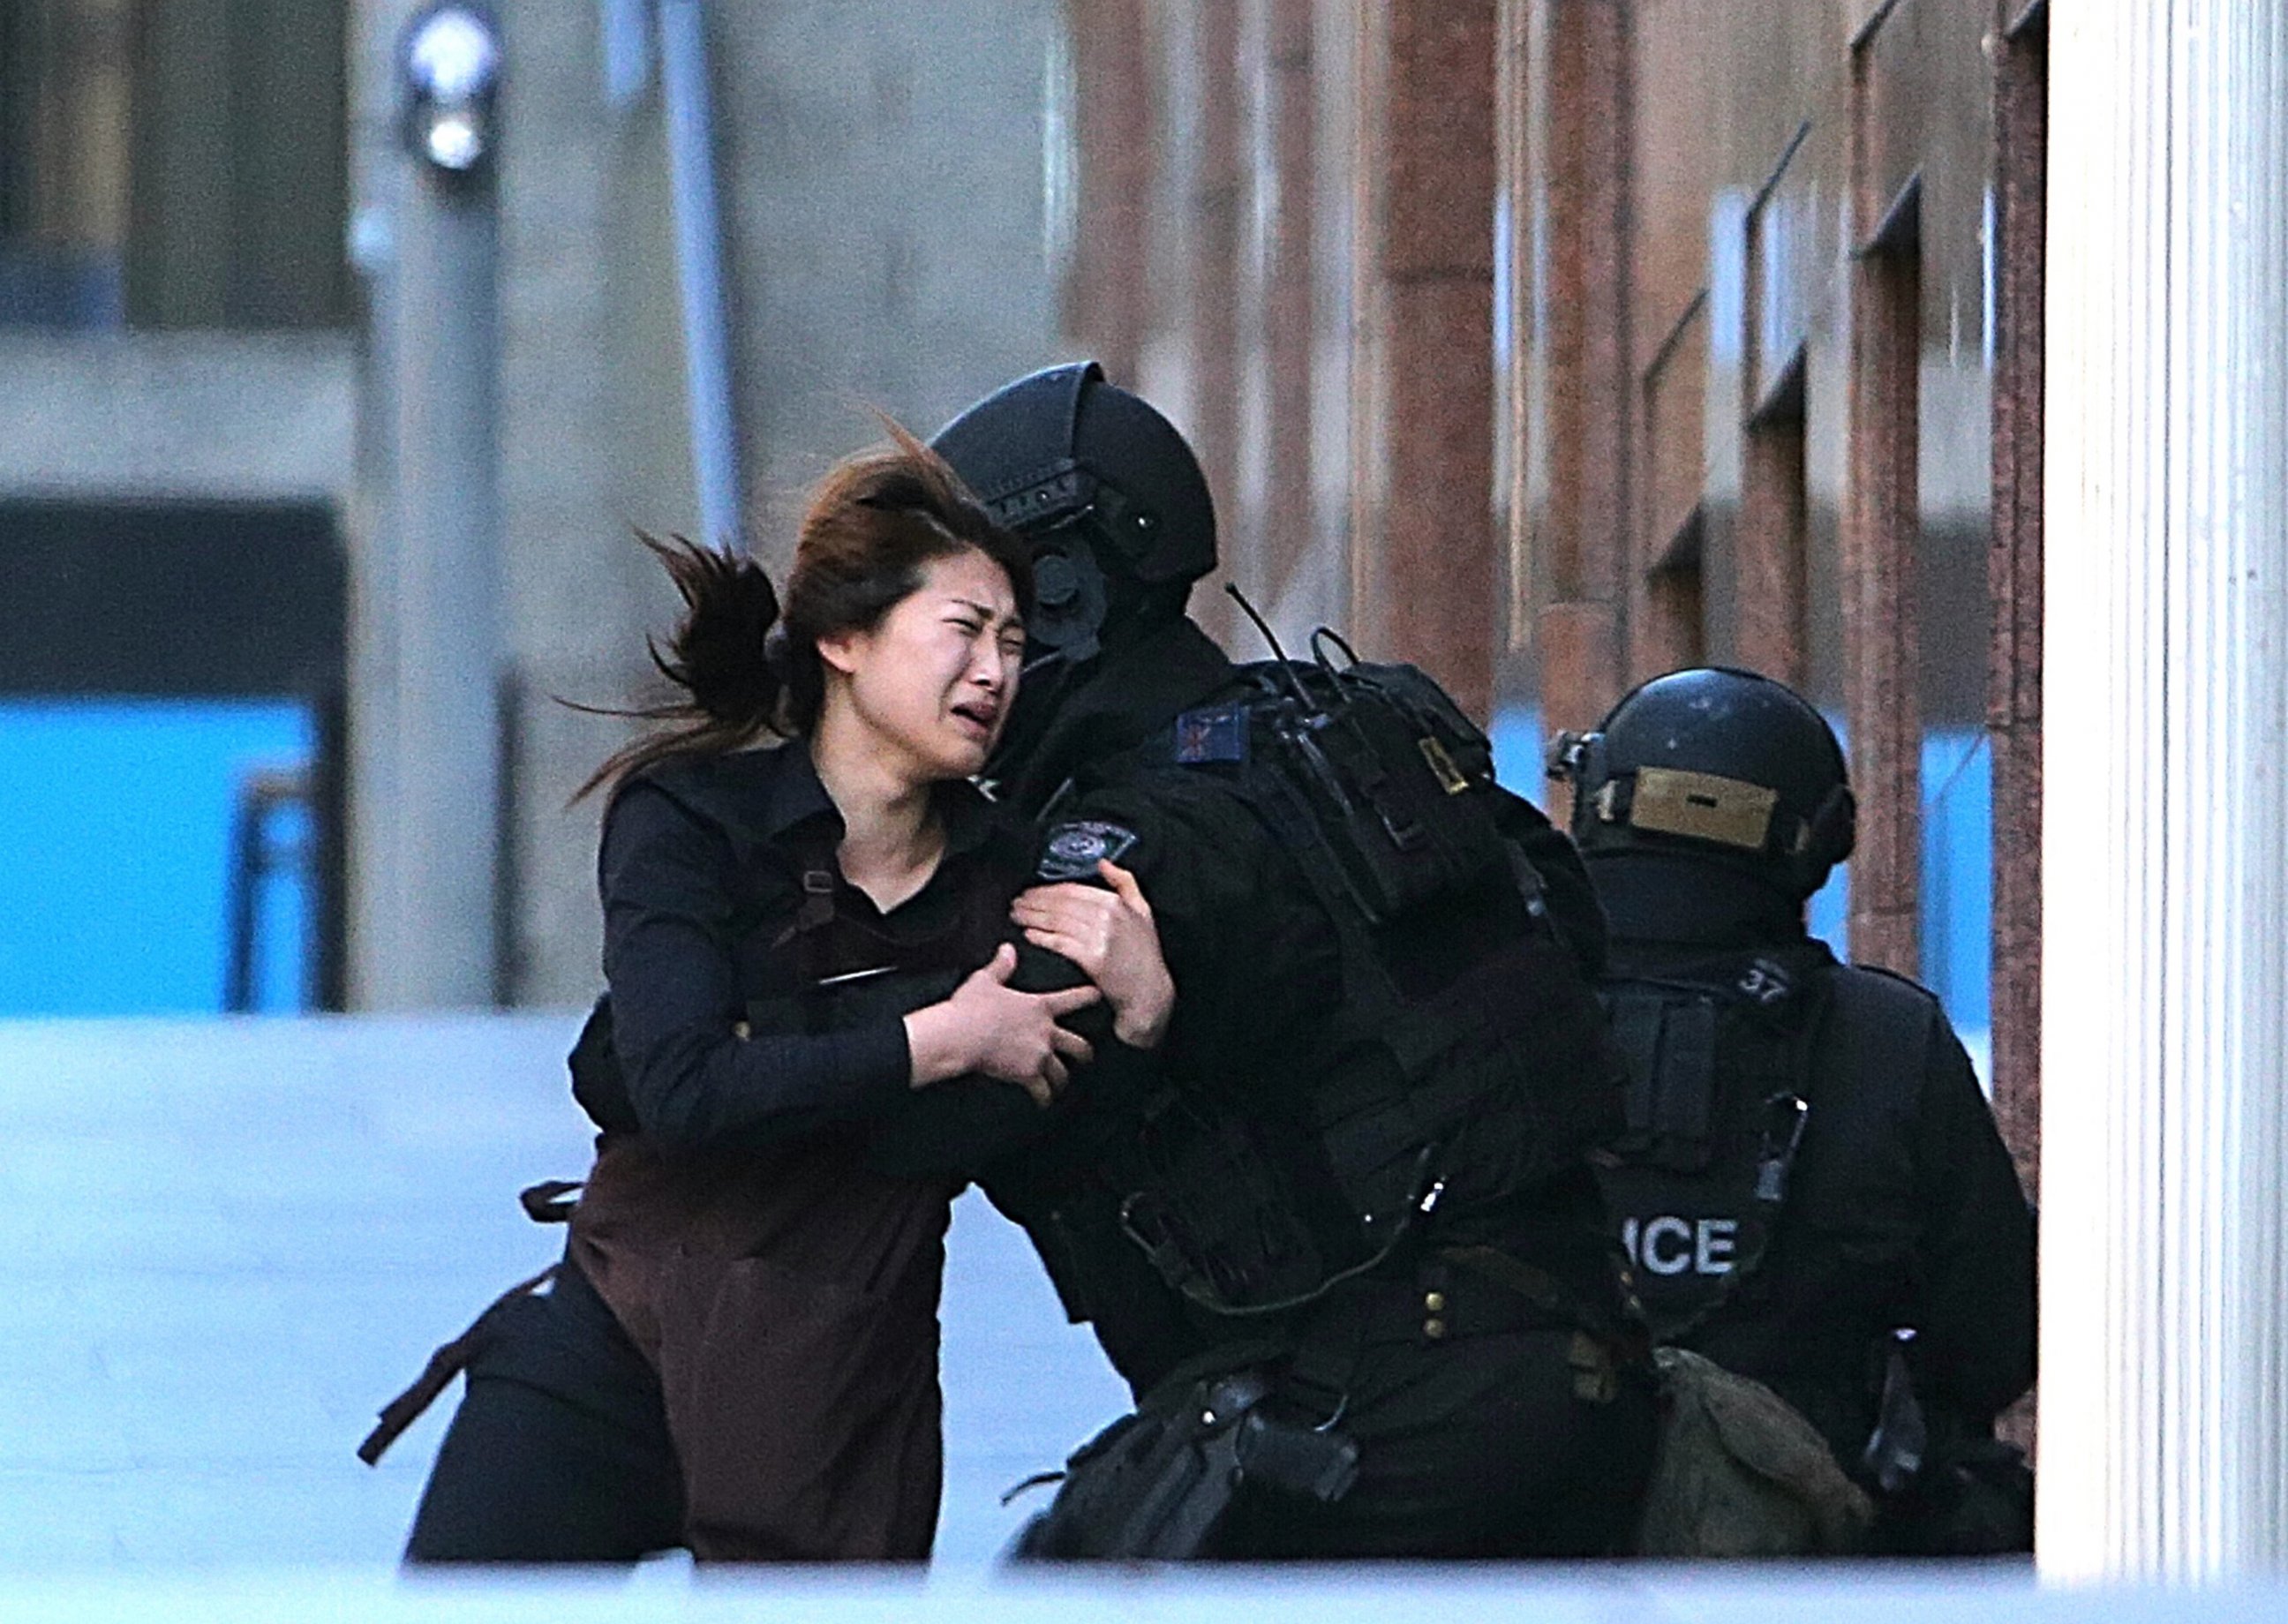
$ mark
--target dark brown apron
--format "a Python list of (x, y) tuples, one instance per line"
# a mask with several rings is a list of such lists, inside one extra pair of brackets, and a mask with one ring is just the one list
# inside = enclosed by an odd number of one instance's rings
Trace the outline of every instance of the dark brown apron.
[(818, 1141), (770, 1160), (666, 1163), (638, 1138), (606, 1141), (575, 1216), (570, 1251), (661, 1375), (668, 1425), (686, 1478), (687, 1533), (695, 1557), (720, 1560), (923, 1560), (931, 1550), (941, 1486), (937, 1314), (950, 1183), (892, 1180), (868, 1172), (848, 1143)]
[[(862, 1141), (854, 1134), (826, 1136), (771, 1152), (666, 1158), (639, 1136), (607, 1135), (573, 1217), (569, 1256), (590, 1278), (662, 1379), (669, 1428), (687, 1480), (688, 1541), (700, 1560), (926, 1560), (932, 1547), (942, 1483), (938, 1308), (953, 1179), (893, 1179), (864, 1167)], [(828, 1029), (937, 1001), (989, 955), (1001, 928), (1007, 893), (977, 864), (952, 930), (925, 942), (901, 942), (846, 915), (799, 922), (786, 941), (791, 994), (750, 1003), (752, 1029)], [(846, 992), (818, 993), (819, 981), (889, 965), (897, 970)]]

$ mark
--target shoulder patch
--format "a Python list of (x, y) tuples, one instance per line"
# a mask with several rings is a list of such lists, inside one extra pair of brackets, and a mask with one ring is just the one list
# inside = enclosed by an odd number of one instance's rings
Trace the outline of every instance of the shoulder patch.
[(1218, 762), (1242, 763), (1247, 758), (1248, 733), (1247, 707), (1243, 703), (1232, 702), (1186, 711), (1176, 719), (1174, 757), (1179, 764), (1192, 764)]
[(1053, 882), (1097, 879), (1096, 865), (1100, 860), (1119, 861), (1137, 843), (1137, 834), (1120, 825), (1102, 820), (1078, 820), (1061, 822), (1050, 828), (1036, 872), (1040, 879)]

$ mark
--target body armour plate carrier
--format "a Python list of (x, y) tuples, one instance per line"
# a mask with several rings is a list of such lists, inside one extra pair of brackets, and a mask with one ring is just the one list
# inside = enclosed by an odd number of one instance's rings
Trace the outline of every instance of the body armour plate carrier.
[(1194, 1303), (1219, 1315), (1267, 1315), (1297, 1308), (1381, 1264), (1435, 1211), (1497, 1201), (1574, 1167), (1616, 1127), (1617, 1065), (1605, 1039), (1601, 1011), (1544, 905), (1538, 875), (1502, 829), (1488, 741), (1432, 681), (1412, 667), (1274, 661), (1243, 669), (1239, 692), (1187, 715), (1132, 759), (1154, 766), (1170, 760), (1229, 782), (1302, 870), (1339, 937), (1344, 996), (1315, 1047), (1304, 1123), (1267, 1122), (1176, 1086), (1160, 1096), (1124, 1168), (1120, 1222), (1164, 1279)]
[(1712, 957), (1651, 977), (1612, 980), (1601, 991), (1628, 1071), (1625, 1129), (1599, 1172), (1641, 1301), (1656, 1340), (1684, 1336), (1712, 1315), (1751, 1279), (1769, 1245), (1813, 1099), (1812, 1056), (1831, 994), (1831, 959), (1816, 946)]

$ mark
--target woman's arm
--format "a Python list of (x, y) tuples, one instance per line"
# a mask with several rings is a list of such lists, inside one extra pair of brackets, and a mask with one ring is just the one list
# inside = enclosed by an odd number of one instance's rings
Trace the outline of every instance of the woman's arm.
[(727, 838), (656, 788), (639, 782), (616, 797), (607, 818), (599, 867), (605, 916), (604, 968), (613, 999), (616, 1048), (632, 1111), (646, 1134), (671, 1149), (755, 1148), (875, 1114), (903, 1097), (911, 1067), (905, 1031), (894, 1016), (830, 1034), (736, 1034), (745, 1012), (735, 955), (737, 865)]
[(1012, 906), (1012, 918), (1035, 947), (1064, 957), (1101, 990), (1113, 1014), (1113, 1035), (1130, 1050), (1148, 1050), (1159, 1046), (1173, 1012), (1176, 991), (1162, 950), (1152, 910), (1133, 874), (1106, 860), (1096, 865), (1103, 886), (1069, 883), (1037, 886), (1021, 894)]
[(1110, 889), (1080, 884), (1037, 885), (1013, 905), (1012, 916), (1022, 937), (1014, 985), (1041, 990), (1100, 986), (1108, 1006), (1084, 1018), (1083, 1029), (1094, 1042), (1080, 1095), (1053, 1114), (1032, 1110), (978, 1078), (965, 1078), (929, 1090), (874, 1133), (869, 1159), (879, 1170), (902, 1176), (953, 1171), (972, 1176), (1021, 1153), (1035, 1153), (1046, 1138), (1070, 1139), (1074, 1115), (1100, 1119), (1148, 1093), (1159, 1075), (1160, 1061), (1150, 1051), (1161, 1043), (1174, 1009), (1174, 985), (1163, 956), (1150, 907), (1132, 874), (1108, 863), (1099, 868)]
[(1056, 1018), (1096, 1001), (1092, 987), (1037, 997), (1007, 989), (1005, 972), (979, 971), (949, 999), (902, 1017), (886, 1014), (844, 1032), (742, 1035), (744, 1000), (735, 953), (737, 863), (727, 839), (660, 790), (639, 783), (618, 797), (607, 821), (600, 867), (605, 910), (605, 970), (614, 995), (615, 1043), (632, 1110), (646, 1134), (673, 1149), (756, 1148), (889, 1113), (917, 1088), (973, 1071), (1021, 1085), (1044, 1099), (1062, 1079), (1064, 1064), (1087, 1058), (1084, 1042), (1055, 1027)]

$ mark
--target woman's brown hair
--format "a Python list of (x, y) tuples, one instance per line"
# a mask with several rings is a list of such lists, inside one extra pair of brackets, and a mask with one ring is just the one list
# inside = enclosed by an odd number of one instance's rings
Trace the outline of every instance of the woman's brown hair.
[(929, 562), (974, 549), (1006, 572), (1021, 614), (1033, 606), (1030, 556), (1021, 542), (994, 523), (948, 463), (896, 423), (885, 419), (890, 441), (843, 458), (809, 495), (783, 602), (761, 567), (745, 554), (717, 553), (685, 541), (639, 536), (663, 564), (686, 607), (665, 646), (650, 640), (651, 660), (679, 693), (662, 703), (620, 713), (665, 724), (614, 753), (576, 792), (575, 801), (673, 758), (727, 753), (768, 737), (805, 737), (816, 724), (826, 690), (821, 638), (873, 630), (894, 606), (918, 589)]

